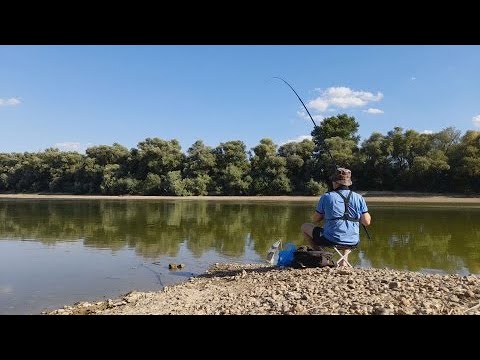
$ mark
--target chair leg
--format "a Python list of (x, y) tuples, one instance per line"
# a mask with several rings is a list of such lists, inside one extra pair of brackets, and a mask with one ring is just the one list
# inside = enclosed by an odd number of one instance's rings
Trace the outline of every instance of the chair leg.
[[(339, 256), (340, 257), (338, 261), (336, 261), (336, 266), (339, 267), (346, 267), (353, 268), (353, 266), (349, 263), (348, 258), (349, 253), (353, 250), (349, 249), (343, 249), (341, 252), (337, 247), (333, 247), (333, 248), (337, 253)], [(321, 247), (318, 249), (321, 251), (325, 251), (325, 249)]]
[(351, 251), (351, 249), (344, 249), (342, 254), (336, 247), (335, 249), (340, 256), (340, 258), (336, 263), (337, 267), (344, 267), (344, 266), (352, 268), (353, 267), (348, 261), (348, 256)]

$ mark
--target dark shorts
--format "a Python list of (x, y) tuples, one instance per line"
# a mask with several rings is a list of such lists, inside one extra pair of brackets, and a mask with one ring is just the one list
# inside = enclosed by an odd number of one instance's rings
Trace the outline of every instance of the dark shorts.
[[(313, 241), (317, 246), (324, 247), (343, 246), (336, 243), (332, 242), (323, 236), (323, 228), (321, 227), (314, 227), (312, 234), (313, 236)], [(344, 246), (347, 247), (351, 247), (353, 248), (357, 246), (357, 244), (350, 246)]]

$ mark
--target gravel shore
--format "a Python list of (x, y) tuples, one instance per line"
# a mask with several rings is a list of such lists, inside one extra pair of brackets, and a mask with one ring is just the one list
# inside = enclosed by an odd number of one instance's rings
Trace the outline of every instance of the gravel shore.
[(111, 299), (94, 303), (82, 302), (51, 311), (45, 311), (41, 314), (62, 315), (96, 314), (100, 315), (115, 314), (119, 315), (174, 314), (182, 315), (205, 314), (211, 315), (236, 314), (299, 314), (303, 315), (312, 314), (412, 315), (417, 314), (480, 315), (480, 277), (476, 275), (465, 276), (430, 274), (384, 269), (362, 268), (318, 268), (302, 269), (280, 268), (258, 264), (215, 264), (206, 273), (155, 292), (131, 292), (118, 299)]

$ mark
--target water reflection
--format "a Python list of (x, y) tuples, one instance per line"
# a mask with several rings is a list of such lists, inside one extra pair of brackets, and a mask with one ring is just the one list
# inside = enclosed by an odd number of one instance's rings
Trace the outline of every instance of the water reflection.
[[(134, 250), (136, 254), (146, 259), (155, 259), (163, 255), (176, 257), (183, 242), (194, 257), (200, 257), (207, 251), (213, 250), (217, 253), (235, 258), (244, 255), (246, 246), (251, 246), (261, 258), (276, 239), (302, 244), (303, 240), (298, 227), (310, 217), (314, 204), (304, 203), (266, 203), (192, 201), (188, 200), (170, 201), (124, 201), (86, 200), (75, 201), (43, 200), (34, 201), (16, 200), (0, 201), (0, 237), (4, 239), (33, 240), (52, 245), (59, 241), (83, 239), (83, 246), (100, 249), (109, 249), (114, 252), (125, 248)], [(423, 207), (381, 206), (369, 205), (373, 220), (370, 230), (373, 239), (368, 240), (363, 232), (359, 250), (351, 254), (352, 263), (362, 266), (385, 267), (421, 271), (425, 269), (435, 269), (451, 273), (466, 271), (480, 273), (480, 222), (475, 221), (480, 213), (480, 209), (464, 207)]]
[(439, 270), (449, 273), (480, 273), (480, 224), (477, 220), (480, 213), (479, 208), (459, 207), (399, 207), (395, 208), (389, 207), (372, 207), (372, 214), (375, 218), (375, 223), (371, 230), (377, 235), (372, 241), (363, 241), (362, 249), (364, 249), (373, 267), (385, 267), (418, 271)]

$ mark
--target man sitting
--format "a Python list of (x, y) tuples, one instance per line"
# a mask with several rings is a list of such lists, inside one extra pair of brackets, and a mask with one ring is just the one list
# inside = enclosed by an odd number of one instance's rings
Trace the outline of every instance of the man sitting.
[[(333, 190), (322, 195), (318, 202), (314, 213), (312, 216), (313, 223), (304, 223), (301, 227), (301, 231), (311, 247), (318, 250), (324, 247), (339, 247), (346, 252), (340, 261), (338, 265), (343, 266), (348, 264), (347, 259), (350, 248), (355, 248), (358, 244), (360, 240), (359, 232), (360, 222), (366, 226), (370, 225), (371, 219), (364, 197), (348, 188), (352, 185), (351, 176), (351, 170), (344, 168), (338, 168), (331, 178)], [(323, 227), (317, 226), (322, 220), (325, 222)]]

